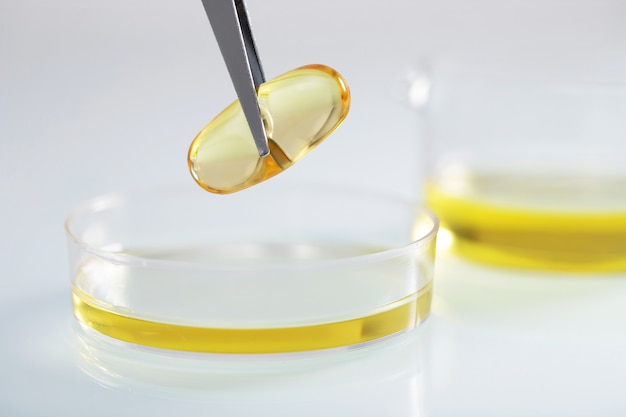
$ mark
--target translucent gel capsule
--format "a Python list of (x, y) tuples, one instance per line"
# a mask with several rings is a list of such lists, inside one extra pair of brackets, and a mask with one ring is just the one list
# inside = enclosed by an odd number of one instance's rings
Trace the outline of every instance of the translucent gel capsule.
[(224, 194), (239, 191), (259, 183), (280, 173), (295, 163), (317, 145), (339, 126), (349, 112), (350, 94), (344, 79), (334, 69), (321, 65), (309, 65), (292, 70), (261, 85), (258, 92), (258, 98), (269, 144), (270, 154), (265, 157), (259, 156), (239, 101), (235, 101), (204, 127), (194, 139), (188, 152), (188, 163), (192, 175), (199, 185), (210, 192)]

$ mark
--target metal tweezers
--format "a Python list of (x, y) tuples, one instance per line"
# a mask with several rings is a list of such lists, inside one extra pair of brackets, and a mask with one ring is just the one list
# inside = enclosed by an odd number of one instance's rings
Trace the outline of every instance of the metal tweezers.
[(244, 2), (243, 0), (202, 0), (206, 12), (242, 108), (260, 156), (266, 156), (269, 152), (268, 142), (260, 110), (257, 95), (257, 88), (266, 81), (255, 46)]

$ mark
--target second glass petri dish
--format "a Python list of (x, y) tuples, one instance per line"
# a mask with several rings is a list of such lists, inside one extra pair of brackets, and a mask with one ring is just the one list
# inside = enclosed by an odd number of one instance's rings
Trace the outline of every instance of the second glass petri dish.
[(299, 185), (286, 187), (272, 183), (233, 195), (215, 196), (194, 188), (170, 187), (99, 197), (77, 208), (66, 220), (74, 313), (83, 328), (129, 344), (176, 351), (230, 354), (256, 354), (302, 352), (359, 345), (413, 329), (427, 317), (430, 311), (436, 238), (438, 223), (434, 216), (416, 204), (371, 191), (322, 185)]

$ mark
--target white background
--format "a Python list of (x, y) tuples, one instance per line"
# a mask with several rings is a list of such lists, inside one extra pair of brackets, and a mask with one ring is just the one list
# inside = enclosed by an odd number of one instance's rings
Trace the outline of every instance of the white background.
[[(254, 384), (242, 379), (191, 398), (129, 386), (105, 387), (78, 370), (73, 346), (63, 218), (72, 207), (91, 196), (147, 185), (180, 182), (193, 186), (186, 167), (186, 149), (198, 130), (235, 97), (200, 1), (82, 0), (6, 0), (0, 3), (0, 284), (0, 414), (9, 416), (128, 415), (198, 415), (455, 416), (626, 415), (626, 276), (599, 277), (531, 274), (477, 267), (440, 253), (433, 313), (427, 325), (413, 336), (414, 352), (356, 361), (354, 366), (327, 367), (325, 372), (296, 372), (286, 381), (261, 376)], [(419, 195), (419, 148), (415, 118), (406, 97), (411, 71), (419, 60), (457, 51), (541, 50), (553, 54), (565, 49), (624, 48), (625, 6), (619, 1), (349, 1), (248, 0), (248, 8), (261, 58), (268, 78), (307, 63), (331, 64), (345, 76), (352, 90), (353, 106), (347, 121), (326, 142), (275, 181), (317, 178), (390, 189), (413, 197)], [(407, 359), (408, 374), (399, 371), (398, 358)]]

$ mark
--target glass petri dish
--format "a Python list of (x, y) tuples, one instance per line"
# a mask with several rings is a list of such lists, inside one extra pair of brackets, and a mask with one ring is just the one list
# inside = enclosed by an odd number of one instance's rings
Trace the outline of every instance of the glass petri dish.
[(430, 310), (438, 219), (417, 204), (372, 191), (313, 184), (289, 186), (270, 184), (230, 195), (211, 195), (196, 188), (170, 187), (97, 197), (75, 209), (66, 219), (74, 316), (83, 328), (131, 345), (176, 351), (228, 354), (261, 354), (302, 352), (356, 346), (411, 330), (427, 318)]

